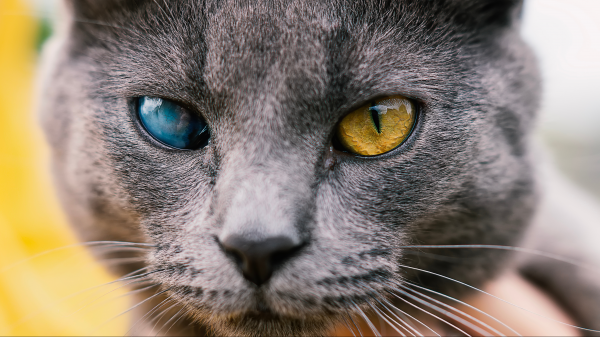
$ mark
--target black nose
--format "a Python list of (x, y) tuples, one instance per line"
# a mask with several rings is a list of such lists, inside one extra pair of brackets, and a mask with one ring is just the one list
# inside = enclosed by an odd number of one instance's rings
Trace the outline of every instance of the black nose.
[(294, 243), (290, 238), (282, 236), (272, 237), (257, 241), (248, 239), (242, 236), (231, 235), (221, 240), (221, 244), (224, 249), (236, 262), (240, 267), (245, 278), (259, 286), (268, 281), (274, 271), (293, 255), (300, 248), (302, 244)]

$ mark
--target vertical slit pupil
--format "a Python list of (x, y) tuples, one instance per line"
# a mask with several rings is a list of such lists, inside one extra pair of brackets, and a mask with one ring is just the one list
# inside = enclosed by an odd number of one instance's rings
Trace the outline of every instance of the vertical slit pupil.
[(374, 102), (372, 102), (370, 107), (369, 110), (371, 114), (372, 120), (378, 133), (381, 133), (380, 125), (379, 112), (379, 111), (376, 107), (375, 109), (376, 103)]

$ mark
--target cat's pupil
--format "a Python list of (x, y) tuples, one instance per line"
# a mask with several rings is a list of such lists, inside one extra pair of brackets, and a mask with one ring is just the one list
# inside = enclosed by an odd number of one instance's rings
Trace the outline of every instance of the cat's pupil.
[(371, 117), (377, 132), (380, 134), (381, 132), (381, 125), (379, 116), (380, 110), (378, 106), (377, 106), (375, 102), (374, 101), (369, 109), (369, 110), (371, 114)]

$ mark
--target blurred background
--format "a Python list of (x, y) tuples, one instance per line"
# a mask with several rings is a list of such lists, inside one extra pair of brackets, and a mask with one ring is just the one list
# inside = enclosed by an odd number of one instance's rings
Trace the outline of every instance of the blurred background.
[[(34, 81), (36, 66), (43, 43), (52, 34), (52, 23), (61, 19), (54, 0), (0, 0), (0, 335), (124, 335), (127, 331), (128, 315), (119, 315), (129, 308), (125, 291), (117, 284), (109, 284), (112, 278), (96, 265), (85, 250), (80, 247), (70, 232), (54, 196), (49, 175), (48, 152), (34, 113)], [(531, 0), (526, 2), (522, 29), (523, 35), (538, 54), (544, 79), (544, 99), (537, 137), (546, 144), (558, 167), (582, 188), (600, 197), (600, 101), (596, 95), (600, 95), (600, 0)]]
[(43, 42), (52, 32), (52, 19), (60, 20), (56, 14), (54, 4), (50, 1), (0, 0), (0, 335), (56, 336), (63, 335), (123, 335), (127, 332), (128, 315), (117, 316), (130, 307), (121, 284), (106, 284), (113, 279), (103, 271), (77, 242), (69, 230), (55, 198), (49, 177), (48, 150), (40, 131), (37, 118), (33, 111), (35, 103), (33, 97), (36, 66)]

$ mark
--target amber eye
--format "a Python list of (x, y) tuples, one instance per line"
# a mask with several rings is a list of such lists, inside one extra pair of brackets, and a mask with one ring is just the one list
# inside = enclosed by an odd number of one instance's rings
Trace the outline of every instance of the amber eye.
[(375, 100), (363, 106), (344, 117), (337, 128), (336, 133), (337, 142), (347, 151), (358, 155), (369, 156), (373, 156), (383, 154), (392, 150), (402, 144), (409, 135), (415, 123), (416, 111), (413, 103), (407, 98), (400, 96), (390, 96)]

